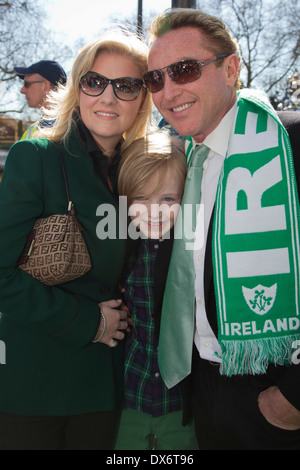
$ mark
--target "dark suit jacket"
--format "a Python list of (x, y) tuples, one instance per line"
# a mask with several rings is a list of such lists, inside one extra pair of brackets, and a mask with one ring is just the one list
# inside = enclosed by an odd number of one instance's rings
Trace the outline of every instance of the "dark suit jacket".
[[(300, 410), (300, 365), (293, 365), (290, 367), (278, 367), (270, 366), (266, 375), (258, 376), (257, 379), (261, 384), (266, 386), (274, 384), (278, 386), (287, 400)], [(208, 236), (205, 261), (205, 273), (204, 277), (205, 289), (205, 300), (207, 313), (209, 322), (216, 336), (218, 335), (216, 304), (213, 279), (212, 250), (212, 217)], [(289, 133), (293, 152), (295, 169), (298, 186), (298, 192), (300, 192), (300, 112), (279, 112), (279, 117)]]

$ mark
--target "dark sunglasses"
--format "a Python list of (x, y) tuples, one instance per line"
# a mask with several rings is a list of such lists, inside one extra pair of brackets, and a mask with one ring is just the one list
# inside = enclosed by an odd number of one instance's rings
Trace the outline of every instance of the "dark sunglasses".
[(140, 92), (143, 85), (143, 81), (139, 79), (130, 77), (125, 77), (113, 79), (109, 79), (95, 72), (88, 71), (80, 80), (80, 88), (82, 92), (89, 96), (98, 96), (102, 94), (105, 90), (108, 85), (111, 84), (115, 95), (118, 99), (126, 101), (133, 101), (138, 97)]
[(32, 84), (38, 83), (42, 83), (46, 81), (45, 80), (41, 80), (29, 81), (24, 80), (23, 85), (27, 90)]
[(201, 75), (201, 67), (220, 59), (231, 55), (227, 53), (221, 53), (202, 61), (198, 61), (195, 59), (188, 59), (179, 61), (165, 67), (147, 72), (143, 77), (146, 88), (152, 93), (157, 93), (163, 89), (165, 81), (165, 71), (167, 72), (171, 80), (178, 84), (184, 84), (192, 82), (198, 79)]

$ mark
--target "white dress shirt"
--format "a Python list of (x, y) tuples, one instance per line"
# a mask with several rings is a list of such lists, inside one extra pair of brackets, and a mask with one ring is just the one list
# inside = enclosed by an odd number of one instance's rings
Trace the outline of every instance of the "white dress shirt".
[[(211, 149), (203, 166), (203, 172), (201, 188), (201, 198), (200, 200), (201, 208), (198, 213), (195, 237), (194, 254), (194, 262), (196, 278), (195, 281), (195, 310), (196, 314), (195, 333), (194, 341), (201, 358), (215, 362), (222, 362), (219, 357), (221, 350), (219, 343), (212, 330), (207, 319), (204, 296), (204, 263), (207, 237), (210, 221), (214, 206), (218, 182), (224, 159), (227, 151), (229, 139), (237, 106), (236, 103), (224, 117), (216, 129), (202, 142)], [(198, 144), (193, 141), (194, 146)]]

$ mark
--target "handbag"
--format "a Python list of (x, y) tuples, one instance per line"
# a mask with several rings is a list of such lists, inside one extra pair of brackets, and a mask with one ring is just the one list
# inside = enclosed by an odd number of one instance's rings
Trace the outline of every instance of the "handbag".
[(84, 229), (77, 218), (75, 208), (70, 198), (69, 188), (64, 160), (59, 147), (59, 153), (61, 161), (68, 204), (68, 214), (57, 214), (44, 218), (37, 219), (32, 230), (29, 235), (22, 253), (18, 261), (18, 266), (32, 276), (41, 282), (49, 286), (61, 284), (71, 281), (84, 275), (91, 269), (91, 262), (89, 253), (82, 233)]

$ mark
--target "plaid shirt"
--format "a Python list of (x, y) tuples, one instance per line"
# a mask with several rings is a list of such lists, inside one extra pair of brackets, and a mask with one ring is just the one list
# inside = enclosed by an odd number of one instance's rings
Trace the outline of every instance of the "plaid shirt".
[(154, 268), (156, 256), (159, 249), (163, 248), (163, 243), (156, 240), (146, 239), (140, 241), (139, 251), (135, 265), (125, 284), (127, 304), (131, 313), (133, 324), (130, 334), (126, 342), (125, 375), (125, 403), (127, 407), (144, 412), (156, 417), (181, 409), (181, 399), (178, 385), (168, 390), (160, 376), (157, 358), (158, 343), (154, 333), (154, 322), (153, 318), (154, 302), (153, 286), (154, 282)]

